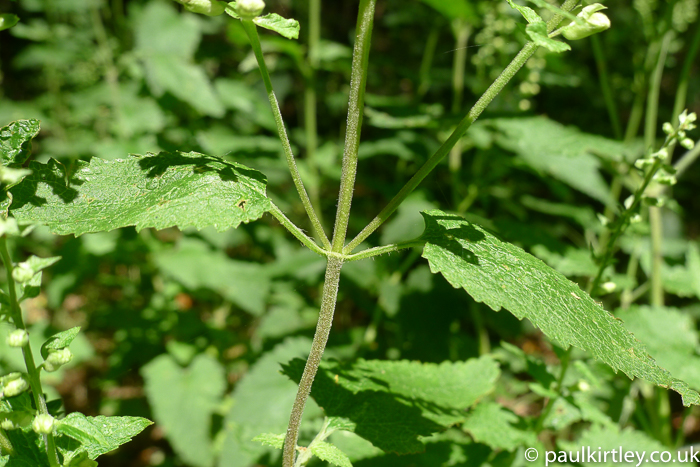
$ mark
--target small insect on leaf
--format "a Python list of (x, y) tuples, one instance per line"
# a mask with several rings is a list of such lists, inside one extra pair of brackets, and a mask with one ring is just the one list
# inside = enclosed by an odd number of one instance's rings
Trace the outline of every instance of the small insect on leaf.
[(244, 211), (245, 211), (246, 206), (248, 201), (246, 200), (248, 199), (242, 199), (237, 202), (236, 206)]

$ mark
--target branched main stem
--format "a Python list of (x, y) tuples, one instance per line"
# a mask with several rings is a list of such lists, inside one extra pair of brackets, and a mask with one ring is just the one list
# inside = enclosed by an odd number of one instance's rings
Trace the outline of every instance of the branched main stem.
[[(12, 320), (17, 329), (26, 330), (18, 300), (15, 281), (12, 275), (13, 265), (7, 246), (6, 238), (0, 236), (0, 253), (5, 267), (7, 279), (11, 313)], [(34, 401), (39, 414), (49, 414), (41, 385), (40, 376), (40, 372), (35, 363), (30, 343), (26, 343), (22, 348), (29, 383)], [(59, 467), (59, 463), (55, 441), (53, 434), (44, 435), (44, 438), (50, 467)]]
[(305, 366), (292, 410), (284, 444), (283, 457), (283, 467), (293, 467), (298, 436), (304, 408), (324, 352), (332, 324), (337, 298), (341, 267), (343, 263), (342, 252), (346, 236), (357, 169), (357, 159), (361, 130), (368, 63), (376, 0), (361, 0), (360, 4), (353, 58), (343, 167), (333, 240), (327, 256), (328, 260), (321, 302), (320, 314), (310, 353)]

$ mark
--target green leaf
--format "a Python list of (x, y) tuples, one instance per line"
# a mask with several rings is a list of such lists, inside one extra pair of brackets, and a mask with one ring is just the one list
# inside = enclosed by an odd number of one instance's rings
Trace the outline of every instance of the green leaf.
[(545, 117), (509, 118), (490, 120), (485, 123), (496, 128), (501, 134), (496, 137), (496, 144), (517, 154), (520, 159), (533, 169), (563, 182), (577, 190), (609, 205), (614, 203), (607, 183), (599, 171), (601, 164), (599, 157), (613, 162), (633, 157), (634, 148), (600, 136), (583, 133), (574, 127), (562, 125)]
[(219, 118), (223, 117), (225, 113), (225, 108), (217, 96), (211, 83), (206, 75), (204, 69), (188, 60), (173, 54), (148, 56), (144, 61), (147, 81), (150, 89), (156, 97), (161, 97), (167, 92), (190, 105), (202, 114)]
[(41, 347), (41, 354), (44, 359), (46, 359), (50, 350), (60, 350), (69, 346), (78, 335), (81, 328), (79, 327), (74, 327), (64, 331), (60, 332), (54, 335), (45, 342)]
[(20, 429), (16, 430), (10, 430), (5, 432), (6, 437), (10, 442), (14, 450), (13, 455), (8, 457), (7, 467), (49, 467), (48, 458), (46, 454), (43, 442), (43, 436), (36, 433), (30, 429), (25, 430)]
[(286, 38), (291, 39), (298, 39), (299, 35), (300, 27), (298, 20), (284, 18), (274, 13), (261, 16), (254, 19), (254, 23), (260, 27), (276, 32)]
[(264, 445), (271, 446), (278, 449), (283, 449), (284, 442), (285, 438), (285, 434), (281, 434), (277, 435), (268, 433), (263, 434), (259, 435), (252, 439), (252, 440), (260, 443)]
[(700, 404), (700, 395), (657, 365), (647, 353), (646, 348), (613, 317), (575, 284), (537, 259), (512, 244), (503, 242), (482, 228), (465, 220), (461, 217), (436, 210), (423, 213), (426, 229), (423, 237), (427, 243), (422, 256), (428, 260), (432, 272), (442, 274), (454, 288), (463, 288), (478, 302), (482, 302), (497, 311), (504, 307), (519, 319), (527, 318), (546, 335), (564, 348), (572, 345), (590, 352), (597, 358), (617, 371), (621, 370), (630, 377), (639, 377), (661, 386), (675, 390), (682, 396), (684, 405)]
[(551, 4), (544, 0), (527, 0), (530, 2), (541, 8), (546, 9), (556, 14), (561, 15), (569, 19), (578, 23), (583, 23), (583, 20), (570, 12), (561, 9)]
[(475, 441), (485, 444), (494, 449), (501, 449), (511, 451), (521, 446), (534, 446), (537, 442), (537, 437), (534, 432), (524, 431), (515, 427), (519, 420), (518, 416), (496, 404), (492, 402), (479, 404), (473, 409), (462, 426), (464, 430), (470, 433)]
[[(257, 26), (276, 32), (286, 38), (291, 39), (298, 39), (300, 28), (298, 20), (285, 18), (273, 13), (262, 16), (258, 16), (252, 20)], [(235, 2), (229, 2), (224, 12), (236, 19), (241, 19), (236, 10)]]
[(517, 4), (512, 0), (507, 0), (510, 6), (520, 12), (524, 18), (528, 21), (529, 24), (544, 23), (543, 19), (533, 10), (531, 8), (523, 6)]
[(545, 22), (529, 23), (526, 28), (526, 32), (532, 41), (539, 47), (543, 47), (552, 52), (561, 53), (572, 49), (567, 43), (566, 43), (550, 38), (547, 32), (547, 28)]
[(320, 441), (312, 444), (310, 447), (311, 452), (317, 457), (322, 460), (339, 467), (352, 467), (350, 460), (341, 450), (332, 444), (324, 441)]
[(173, 278), (191, 290), (206, 289), (213, 290), (234, 303), (242, 309), (256, 316), (260, 316), (264, 313), (266, 302), (270, 292), (271, 278), (262, 265), (254, 263), (234, 260), (228, 257), (224, 252), (212, 250), (203, 242), (185, 238), (180, 241), (176, 249), (156, 252), (154, 256), (155, 262), (164, 273)]
[(221, 231), (258, 219), (270, 208), (270, 200), (265, 196), (266, 179), (261, 173), (238, 164), (197, 153), (174, 153), (162, 152), (156, 155), (132, 156), (122, 160), (106, 161), (94, 158), (89, 163), (79, 162), (76, 171), (68, 176), (64, 167), (53, 159), (47, 164), (31, 163), (32, 174), (10, 190), (14, 197), (10, 209), (20, 223), (39, 223), (48, 225), (53, 233), (79, 235), (83, 233), (105, 231), (133, 225), (139, 230), (150, 227), (161, 229), (174, 226), (182, 228), (193, 226), (199, 229), (211, 225)]
[(19, 21), (19, 17), (13, 14), (9, 14), (0, 14), (0, 31), (8, 29), (16, 25)]
[(57, 432), (71, 437), (86, 446), (91, 445), (97, 445), (103, 447), (108, 447), (109, 443), (99, 427), (94, 424), (88, 417), (79, 412), (75, 412), (70, 414), (58, 423), (56, 429)]
[(639, 339), (646, 344), (649, 352), (660, 365), (667, 369), (675, 376), (689, 383), (693, 388), (700, 388), (700, 358), (697, 354), (699, 340), (694, 321), (688, 313), (674, 308), (663, 307), (634, 306), (624, 310), (618, 310), (615, 315), (624, 322), (626, 327)]
[(185, 463), (198, 467), (208, 467), (213, 465), (214, 457), (211, 441), (211, 417), (226, 388), (226, 382), (223, 368), (217, 360), (205, 354), (199, 354), (187, 368), (182, 368), (168, 355), (160, 355), (141, 370), (145, 381), (145, 391), (153, 411), (155, 421), (164, 431), (174, 450)]
[(88, 455), (93, 460), (104, 454), (112, 451), (129, 441), (153, 423), (145, 418), (125, 416), (98, 416), (94, 417), (84, 417), (87, 421), (100, 431), (107, 444), (83, 444), (83, 448), (87, 449)]
[(9, 167), (20, 167), (29, 157), (31, 153), (31, 140), (40, 132), (40, 121), (33, 119), (29, 120), (18, 120), (0, 128), (0, 152), (2, 165)]
[[(492, 391), (499, 374), (497, 363), (488, 356), (463, 362), (446, 362), (437, 364), (403, 361), (369, 361), (361, 359), (352, 363), (322, 362), (310, 394), (329, 417), (337, 417), (333, 424), (338, 428), (356, 433), (384, 451), (405, 454), (424, 451), (424, 446), (419, 437), (442, 431), (465, 418), (464, 410), (470, 407), (486, 394)], [(283, 366), (283, 372), (295, 381), (299, 381), (305, 362), (300, 359), (296, 359)]]

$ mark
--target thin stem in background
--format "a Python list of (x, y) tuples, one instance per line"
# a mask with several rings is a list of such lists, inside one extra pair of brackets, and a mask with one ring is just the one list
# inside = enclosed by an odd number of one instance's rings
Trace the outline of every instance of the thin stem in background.
[(680, 75), (680, 80), (677, 89), (673, 113), (672, 123), (675, 125), (678, 121), (678, 117), (685, 107), (686, 105), (688, 87), (690, 74), (696, 58), (700, 49), (700, 24), (696, 24), (695, 31), (693, 38)]
[(591, 42), (598, 71), (600, 86), (613, 129), (613, 133), (616, 139), (621, 140), (623, 135), (617, 107), (614, 97), (611, 90), (605, 55), (601, 45), (601, 41), (598, 34), (591, 35)]
[(346, 135), (338, 206), (332, 244), (332, 251), (342, 253), (346, 237), (357, 170), (358, 154), (363, 116), (365, 91), (372, 30), (373, 28), (376, 0), (361, 0), (360, 4), (352, 66)]
[(318, 54), (320, 42), (320, 25), (321, 5), (320, 0), (309, 0), (309, 19), (308, 52), (307, 58), (308, 70), (304, 94), (304, 118), (306, 146), (306, 161), (313, 180), (309, 185), (310, 198), (322, 224), (323, 218), (320, 197), (320, 189), (321, 183), (316, 156), (318, 145), (317, 110), (316, 77), (316, 71), (318, 67)]
[(287, 134), (277, 99), (274, 92), (267, 67), (265, 61), (256, 27), (252, 20), (241, 19), (241, 22), (245, 31), (248, 36), (258, 63), (271, 106), (278, 131), (278, 134), (282, 143), (285, 156), (291, 175), (300, 198), (314, 229), (316, 234), (320, 239), (326, 248), (330, 248), (330, 242), (324, 231), (320, 220), (314, 209), (299, 173)]
[[(513, 77), (534, 53), (538, 47), (529, 41), (521, 50), (511, 62), (474, 105), (470, 111), (458, 125), (451, 135), (407, 183), (387, 205), (343, 250), (346, 254), (351, 252), (380, 226), (381, 226), (406, 198), (440, 162), (450, 151), (472, 124)], [(555, 15), (547, 24), (547, 32), (553, 31), (564, 18), (560, 15)], [(562, 10), (569, 11), (574, 8), (579, 0), (566, 0), (562, 6)]]
[[(647, 100), (647, 106), (644, 137), (645, 147), (647, 151), (651, 150), (655, 143), (658, 121), (658, 110), (661, 81), (669, 48), (675, 34), (672, 30), (666, 32), (662, 40), (657, 61), (650, 84)], [(664, 292), (662, 278), (663, 256), (661, 246), (663, 239), (662, 209), (658, 207), (649, 207), (649, 221), (651, 229), (652, 255), (651, 282), (651, 304), (657, 306), (664, 306)]]
[[(452, 114), (457, 114), (461, 111), (465, 84), (465, 72), (467, 56), (467, 47), (468, 41), (471, 31), (471, 27), (466, 21), (457, 19), (453, 25), (456, 38), (455, 43), (455, 51), (453, 63), (453, 79), (452, 83), (453, 89)], [(459, 196), (459, 176), (462, 164), (462, 144), (460, 139), (454, 146), (450, 152), (449, 157), (449, 168), (451, 175), (451, 182), (452, 204), (456, 208), (460, 201)]]
[(433, 27), (430, 32), (427, 39), (426, 39), (424, 51), (419, 73), (419, 85), (417, 93), (418, 97), (421, 98), (428, 92), (431, 84), (430, 72), (432, 67), (440, 31), (437, 27)]
[[(5, 267), (12, 319), (15, 327), (26, 331), (26, 326), (23, 320), (22, 313), (18, 300), (15, 281), (12, 275), (13, 268), (13, 264), (8, 250), (6, 238), (0, 236), (0, 254)], [(40, 378), (40, 371), (36, 366), (31, 347), (32, 346), (28, 343), (22, 347), (23, 355), (30, 387), (38, 414), (49, 415)], [(44, 440), (50, 467), (59, 467), (59, 463), (55, 441), (53, 434), (44, 435)]]

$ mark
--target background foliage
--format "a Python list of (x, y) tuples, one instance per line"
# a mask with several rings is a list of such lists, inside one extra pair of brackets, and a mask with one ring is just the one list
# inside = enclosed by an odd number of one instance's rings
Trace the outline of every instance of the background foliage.
[[(45, 287), (38, 297), (25, 302), (31, 335), (39, 338), (79, 325), (81, 332), (72, 346), (73, 363), (46, 378), (52, 396), (62, 396), (67, 413), (143, 416), (157, 423), (100, 465), (214, 467), (277, 465), (279, 451), (251, 440), (261, 433), (284, 433), (300, 370), (316, 322), (324, 260), (299, 246), (270, 216), (222, 233), (213, 228), (127, 229), (76, 237), (51, 235), (45, 227), (16, 242), (23, 255), (61, 256), (62, 260), (44, 272)], [(313, 397), (328, 413), (333, 410), (322, 393), (335, 375), (358, 376), (392, 371), (392, 381), (408, 380), (427, 402), (415, 411), (413, 442), (392, 439), (370, 422), (350, 429), (379, 447), (406, 455), (383, 454), (358, 436), (341, 431), (329, 439), (350, 456), (354, 466), (508, 465), (522, 461), (522, 449), (530, 446), (626, 446), (630, 449), (670, 449), (700, 441), (700, 411), (683, 408), (678, 395), (616, 374), (593, 358), (594, 353), (574, 352), (570, 369), (559, 383), (562, 352), (527, 321), (491, 310), (432, 273), (418, 249), (345, 265), (328, 357)], [(129, 154), (181, 150), (223, 156), (263, 172), (268, 178), (268, 194), (296, 222), (303, 212), (281, 156), (281, 147), (250, 45), (238, 21), (187, 14), (176, 3), (163, 0), (0, 0), (0, 11), (19, 15), (16, 27), (0, 33), (0, 126), (21, 118), (41, 119), (41, 132), (33, 142), (33, 160), (59, 159), (63, 173), (75, 174), (90, 158), (111, 161)], [(597, 248), (602, 231), (598, 213), (609, 213), (630, 194), (629, 162), (644, 154), (640, 123), (656, 57), (665, 50), (665, 67), (659, 90), (659, 123), (671, 120), (685, 58), (698, 39), (698, 2), (693, 0), (607, 2), (613, 28), (596, 39), (573, 42), (571, 53), (547, 54), (541, 49), (461, 141), (462, 156), (439, 168), (369, 243), (378, 244), (414, 238), (424, 231), (420, 210), (458, 211), (504, 239), (519, 245), (581, 285), (596, 274), (589, 248)], [(487, 87), (526, 39), (519, 14), (503, 2), (379, 1), (371, 54), (365, 125), (351, 231), (359, 231), (447, 136), (463, 111)], [(661, 267), (666, 306), (649, 306), (649, 281), (654, 267), (647, 217), (623, 236), (610, 281), (616, 289), (598, 298), (645, 344), (658, 363), (696, 390), (700, 389), (697, 321), (700, 319), (700, 168), (691, 165), (671, 191), (673, 198), (663, 210), (663, 263)], [(268, 1), (269, 10), (302, 22), (298, 43), (269, 33), (261, 33), (276, 92), (314, 201), (321, 205), (326, 224), (335, 211), (357, 1), (323, 1), (321, 40), (314, 57), (307, 57), (307, 1)], [(379, 376), (367, 387), (342, 386), (348, 390), (346, 405), (408, 416), (386, 395)], [(690, 64), (686, 108), (700, 112), (700, 76), (697, 61)], [(318, 102), (318, 132), (305, 132), (304, 103), (313, 88)], [(307, 408), (302, 445), (321, 428), (323, 417), (317, 404)], [(0, 364), (6, 373), (23, 366), (17, 351), (0, 345)], [(602, 56), (616, 110), (611, 120), (600, 80)], [(454, 377), (453, 394), (433, 394), (435, 382)], [(410, 360), (421, 361), (433, 372), (427, 380)], [(455, 73), (465, 57), (463, 90)], [(227, 227), (260, 215), (225, 220)], [(384, 360), (387, 368), (374, 369), (370, 360)], [(98, 168), (110, 162), (89, 161), (89, 167)], [(566, 388), (566, 397), (556, 398), (555, 389)]]

